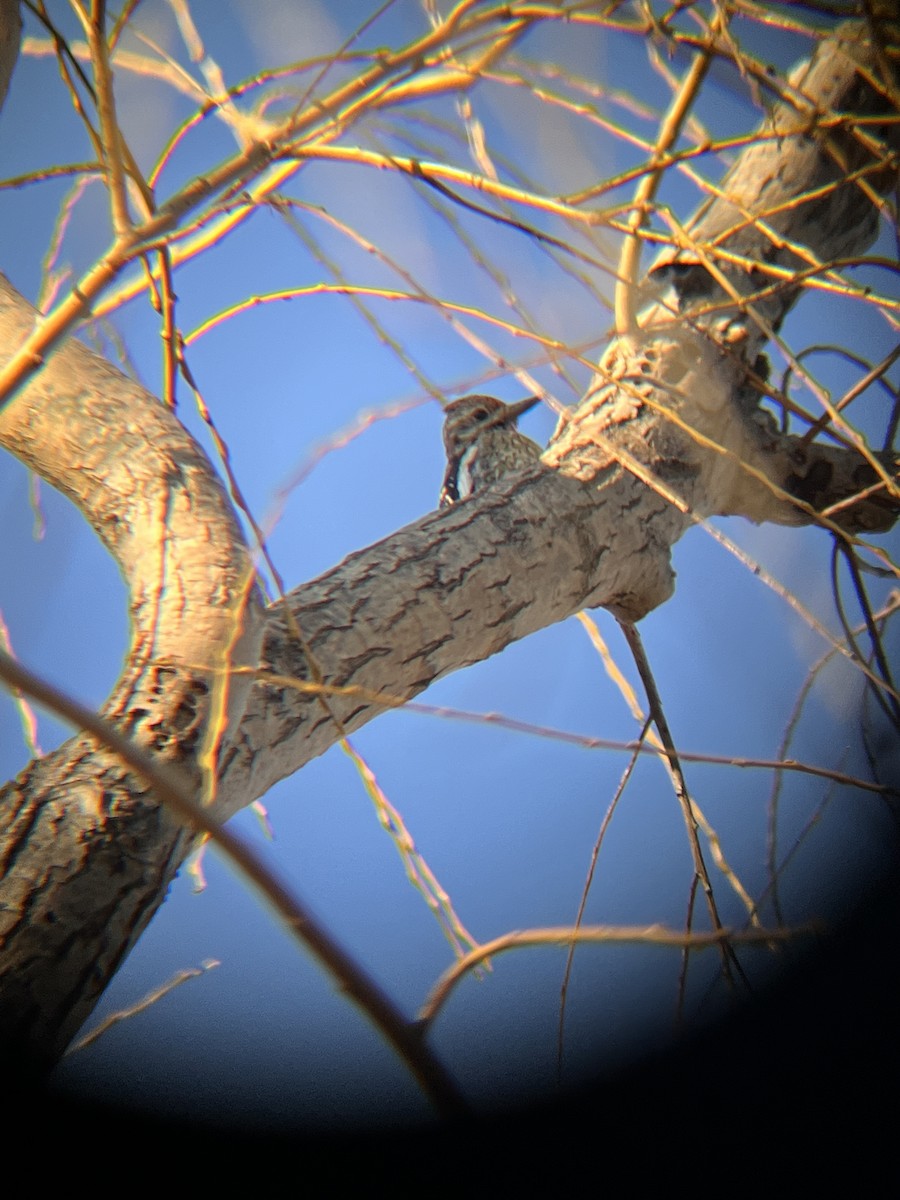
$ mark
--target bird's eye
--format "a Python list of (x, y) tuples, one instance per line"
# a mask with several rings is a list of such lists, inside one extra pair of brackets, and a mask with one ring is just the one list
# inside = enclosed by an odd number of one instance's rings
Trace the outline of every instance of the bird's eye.
[(474, 410), (472, 414), (473, 418), (479, 421), (485, 419), (490, 415), (488, 409), (481, 407)]

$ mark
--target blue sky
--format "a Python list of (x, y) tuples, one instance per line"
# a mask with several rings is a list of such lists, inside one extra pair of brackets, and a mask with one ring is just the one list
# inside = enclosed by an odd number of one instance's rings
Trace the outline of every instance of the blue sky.
[[(203, 894), (183, 875), (95, 1013), (95, 1020), (136, 1000), (176, 972), (214, 958), (221, 964), (64, 1063), (59, 1084), (83, 1094), (118, 1095), (153, 1108), (271, 1124), (424, 1117), (428, 1110), (403, 1067), (216, 854), (208, 853)], [(434, 508), (443, 470), (439, 404), (342, 296), (320, 296), (267, 305), (239, 316), (190, 346), (189, 359), (254, 514), (264, 521), (304, 464), (316, 462), (284, 502), (269, 547), (289, 588)], [(474, 936), (574, 920), (594, 840), (628, 756), (438, 715), (395, 711), (353, 737)], [(774, 757), (800, 688), (827, 646), (776, 594), (698, 528), (675, 547), (676, 595), (640, 627), (678, 745), (709, 754)], [(376, 818), (352, 763), (336, 748), (265, 797), (275, 837), (268, 842), (251, 811), (234, 821), (410, 1014), (452, 955)], [(0, 610), (21, 660), (88, 703), (100, 705), (116, 677), (127, 638), (125, 594), (116, 570), (74, 508), (46, 487), (39, 488), (40, 538), (25, 470), (0, 454), (0, 492), (8, 569), (0, 574)], [(368, 168), (317, 164), (299, 174), (286, 191), (310, 207), (297, 218), (355, 284), (404, 287), (394, 274), (315, 215), (322, 206), (399, 260), (435, 295), (513, 318), (499, 288), (407, 180)], [(466, 979), (436, 1023), (432, 1042), (468, 1093), (483, 1105), (541, 1094), (556, 1087), (556, 1033), (565, 951), (544, 948), (503, 955), (483, 980)], [(574, 618), (434, 685), (422, 702), (605, 738), (631, 740), (639, 729)], [(567, 1084), (671, 1036), (679, 970), (678, 952), (634, 947), (579, 949), (570, 991), (562, 1080)], [(585, 919), (600, 923), (684, 923), (691, 872), (681, 816), (662, 768), (648, 759), (637, 768), (603, 847)], [(783, 851), (824, 806), (781, 883), (787, 920), (838, 912), (856, 880), (874, 874), (889, 826), (878, 799), (795, 776), (785, 781), (778, 834)], [(486, 83), (471, 98), (497, 163), (515, 163), (550, 195), (581, 188), (639, 158), (594, 126), (507, 84)], [(275, 211), (263, 209), (216, 251), (178, 272), (179, 322), (186, 333), (239, 298), (329, 280), (328, 271)], [(195, 5), (196, 25), (229, 85), (266, 67), (333, 50), (370, 6), (280, 3)], [(586, 287), (523, 235), (456, 209), (464, 233), (502, 270), (541, 331), (577, 344), (609, 329), (609, 276), (595, 271)], [(556, 24), (517, 47), (522, 58), (597, 82), (610, 92), (597, 106), (649, 139), (667, 90), (640, 40)], [(0, 125), (3, 176), (90, 155), (51, 58), (36, 52), (21, 59)], [(517, 399), (524, 385), (462, 339), (432, 308), (374, 300), (371, 310), (448, 399), (472, 389)], [(763, 890), (771, 772), (689, 764), (688, 783), (752, 895)], [(823, 532), (760, 528), (734, 518), (717, 524), (837, 632), (829, 579), (830, 540)], [(824, 672), (799, 725), (791, 757), (863, 773), (857, 732), (861, 677), (839, 659)], [(0, 191), (0, 220), (9, 231), (1, 269), (34, 301), (66, 182)], [(878, 360), (896, 338), (875, 308), (808, 296), (784, 328), (790, 346), (840, 339)], [(147, 169), (193, 104), (167, 87), (122, 73), (119, 114), (139, 162)], [(95, 181), (78, 201), (58, 259), (78, 276), (110, 240), (106, 196)], [(569, 405), (587, 374), (567, 363), (571, 386), (526, 342), (469, 319), (467, 328)], [(697, 115), (715, 137), (753, 128), (757, 121), (733, 70), (716, 67)], [(114, 313), (140, 379), (159, 392), (161, 359), (157, 318), (141, 298)], [(160, 197), (234, 150), (230, 134), (210, 120), (187, 139), (157, 186)], [(366, 129), (367, 144), (404, 148), (426, 135), (467, 167), (466, 149), (403, 112)], [(359, 45), (399, 44), (426, 27), (419, 4), (399, 0)], [(167, 4), (147, 0), (135, 24), (193, 73)], [(723, 1002), (710, 953), (691, 966), (687, 1012), (702, 1021)], [(12, 700), (0, 697), (0, 771), (8, 778), (30, 758)], [(804, 52), (802, 39), (747, 28), (747, 46), (782, 69)], [(814, 369), (836, 395), (859, 375), (832, 355), (818, 356)], [(643, 696), (615, 621), (593, 614), (622, 671)], [(699, 199), (693, 184), (669, 180), (660, 198), (684, 219)], [(874, 390), (857, 420), (877, 443), (889, 402)], [(523, 430), (545, 443), (555, 419), (542, 408), (525, 417)], [(183, 387), (179, 414), (212, 454), (209, 439)], [(740, 905), (718, 875), (714, 886), (726, 921), (741, 921)], [(42, 713), (39, 743), (50, 750), (66, 733)], [(318, 453), (357, 423), (367, 428), (339, 451)], [(615, 96), (627, 89), (650, 111), (629, 115)], [(765, 953), (745, 953), (748, 973), (766, 975)], [(870, 283), (897, 296), (895, 282), (872, 270)], [(441, 100), (433, 115), (453, 122), (454, 104)], [(886, 597), (890, 582), (873, 581), (875, 599)], [(876, 540), (896, 555), (896, 535)]]

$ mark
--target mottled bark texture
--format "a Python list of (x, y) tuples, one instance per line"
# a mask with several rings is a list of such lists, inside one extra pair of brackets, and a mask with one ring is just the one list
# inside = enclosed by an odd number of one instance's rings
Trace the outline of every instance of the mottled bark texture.
[[(695, 514), (741, 513), (753, 520), (799, 523), (884, 476), (880, 490), (833, 518), (845, 530), (885, 530), (896, 517), (895, 463), (864, 458), (852, 445), (808, 445), (782, 434), (759, 406), (760, 349), (797, 297), (797, 288), (753, 265), (794, 268), (862, 251), (876, 233), (878, 198), (895, 183), (898, 127), (871, 121), (857, 130), (852, 115), (895, 114), (896, 83), (883, 75), (884, 59), (855, 27), (822, 44), (813, 65), (795, 74), (788, 95), (766, 121), (782, 135), (748, 150), (692, 227), (682, 253), (657, 267), (643, 286), (654, 299), (635, 333), (609, 347), (585, 403), (561, 426), (540, 465), (361, 551), (264, 614), (246, 583), (248, 559), (226, 497), (198, 447), (159, 402), (74, 341), (67, 342), (0, 414), (1, 443), (76, 501), (120, 564), (130, 590), (134, 636), (130, 661), (105, 711), (110, 720), (200, 787), (198, 758), (224, 669), (262, 664), (263, 674), (250, 690), (246, 671), (228, 693), (232, 721), (222, 742), (214, 812), (224, 820), (333, 743), (341, 727), (350, 731), (444, 676), (584, 607), (602, 606), (635, 620), (665, 600), (673, 590), (669, 551)], [(80, 735), (9, 783), (0, 800), (0, 1041), (5, 1055), (49, 1064), (61, 1053), (160, 902), (191, 841), (140, 782), (90, 737)], [(0, 289), (0, 346), (10, 356), (35, 318), (27, 303), (6, 283)], [(330, 714), (308, 685), (319, 679), (327, 685)], [(815, 116), (848, 113), (820, 133)]]

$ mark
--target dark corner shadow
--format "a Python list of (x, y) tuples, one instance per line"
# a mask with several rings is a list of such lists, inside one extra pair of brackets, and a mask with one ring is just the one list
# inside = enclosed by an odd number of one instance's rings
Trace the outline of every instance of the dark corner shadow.
[(897, 1177), (896, 1092), (900, 1054), (897, 994), (897, 931), (900, 926), (900, 871), (887, 877), (873, 883), (855, 913), (786, 978), (722, 1022), (556, 1103), (458, 1127), (322, 1137), (300, 1132), (269, 1137), (176, 1124), (56, 1096), (4, 1093), (13, 1110), (4, 1117), (4, 1131), (41, 1141), (49, 1135), (56, 1155), (69, 1140), (146, 1163), (149, 1147), (165, 1148), (163, 1163), (184, 1150), (205, 1174), (237, 1159), (269, 1165), (289, 1157), (301, 1173), (326, 1164), (332, 1187), (353, 1177), (393, 1186), (415, 1162), (424, 1172), (417, 1187), (471, 1183), (475, 1195), (484, 1194), (489, 1179), (524, 1170), (535, 1184), (584, 1170), (596, 1185), (605, 1174), (614, 1194), (623, 1194), (606, 1173), (624, 1163), (635, 1187), (650, 1172), (697, 1182), (712, 1162), (727, 1164), (725, 1179), (784, 1179), (784, 1170), (801, 1172), (803, 1179), (836, 1169), (838, 1158)]

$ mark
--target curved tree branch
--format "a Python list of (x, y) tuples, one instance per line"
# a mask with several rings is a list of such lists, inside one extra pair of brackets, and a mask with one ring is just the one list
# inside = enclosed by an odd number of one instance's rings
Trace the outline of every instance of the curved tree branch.
[[(875, 234), (879, 196), (896, 180), (897, 125), (875, 121), (821, 138), (813, 130), (814, 113), (846, 105), (871, 117), (894, 112), (871, 46), (857, 25), (822, 45), (810, 69), (795, 76), (796, 105), (775, 110), (784, 136), (747, 152), (685, 240), (686, 256), (648, 280), (650, 290), (670, 289), (641, 316), (638, 329), (609, 348), (585, 404), (562, 426), (540, 465), (441, 513), (432, 513), (295, 591), (264, 618), (252, 584), (248, 556), (226, 497), (201, 451), (166, 408), (75, 340), (64, 344), (0, 413), (0, 441), (78, 503), (120, 565), (130, 589), (133, 635), (127, 667), (104, 711), (117, 727), (184, 773), (197, 790), (219, 741), (219, 779), (206, 789), (214, 817), (223, 820), (387, 706), (416, 695), (432, 682), (584, 607), (601, 606), (636, 621), (672, 593), (671, 548), (696, 514), (741, 513), (751, 519), (803, 523), (882, 472), (879, 492), (834, 518), (848, 534), (889, 527), (897, 513), (893, 461), (868, 461), (854, 446), (821, 448), (777, 435), (746, 386), (761, 347), (797, 293), (760, 294), (760, 279), (728, 265), (728, 255), (793, 266), (798, 243), (819, 260), (863, 248)], [(26, 768), (0, 795), (0, 1043), (7, 1054), (51, 1063), (72, 1037), (161, 900), (192, 839), (139, 780), (87, 735)], [(36, 314), (5, 282), (0, 287), (0, 341), (7, 361), (30, 335)], [(221, 699), (228, 699), (228, 728), (215, 721)], [(316, 696), (319, 679), (329, 693), (330, 716)], [(316, 665), (294, 635), (298, 625)]]

